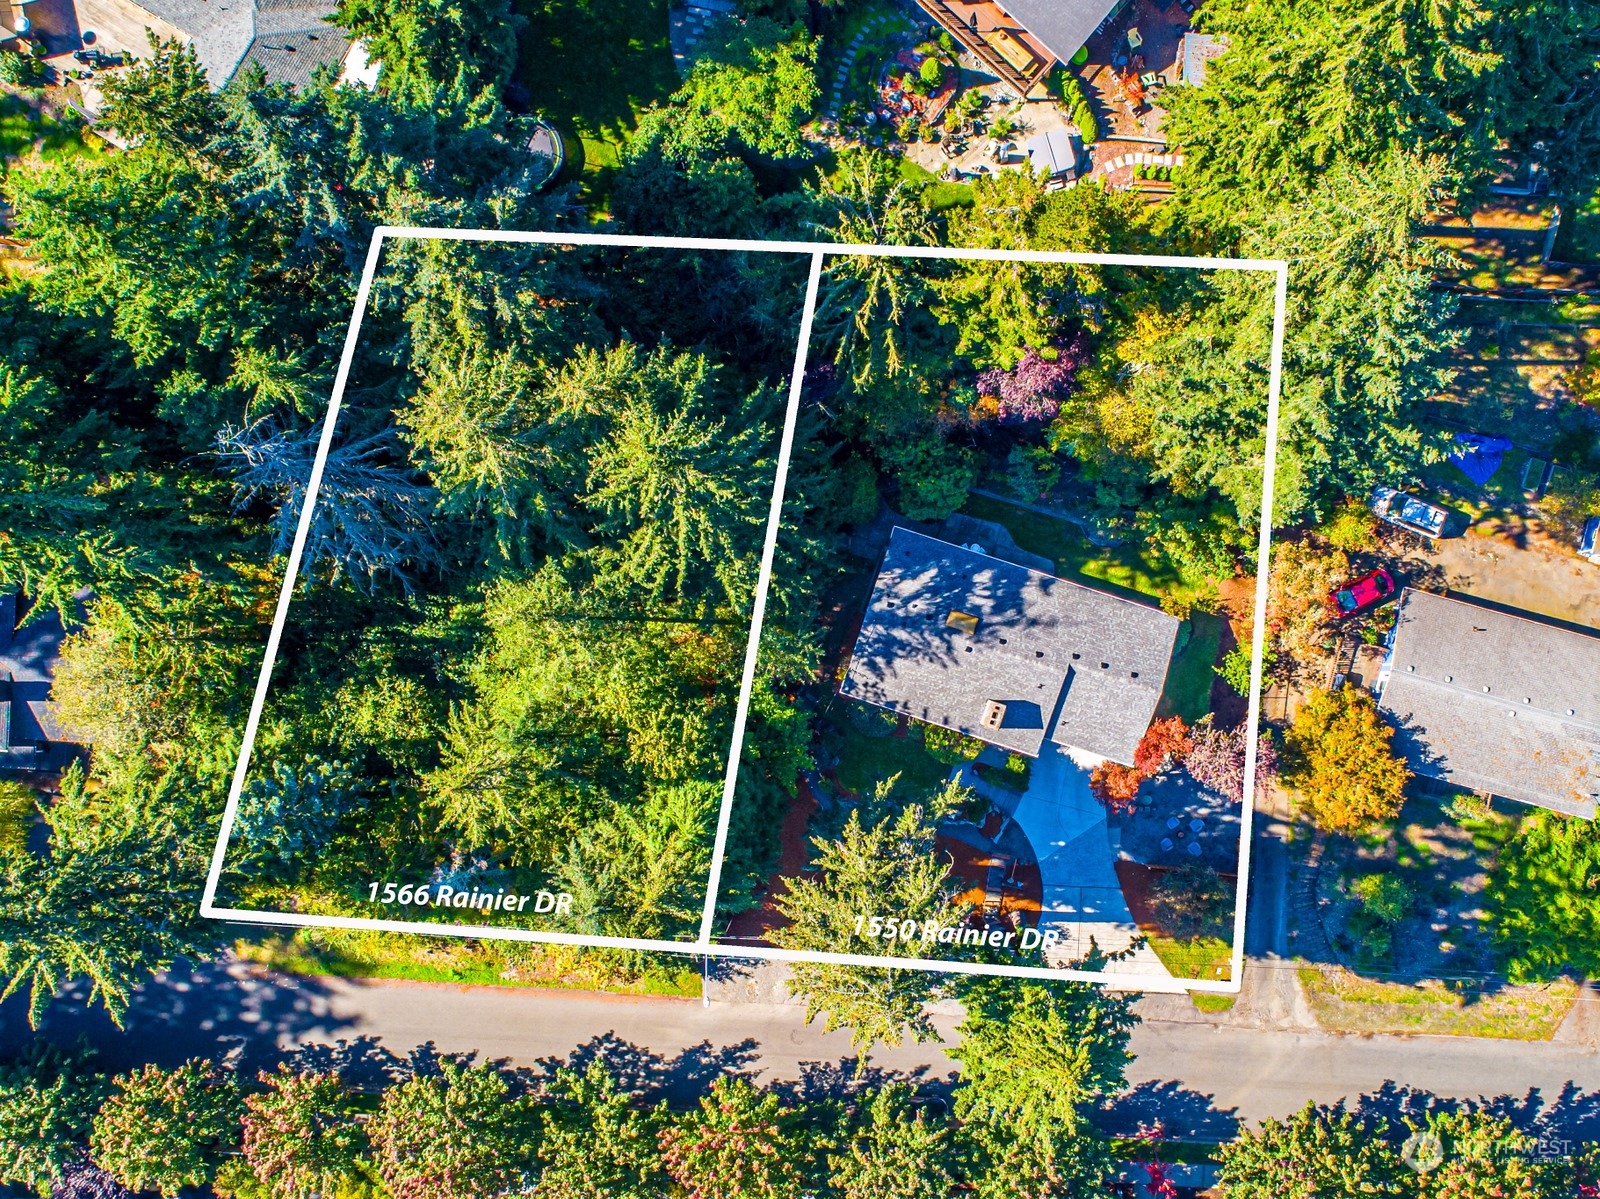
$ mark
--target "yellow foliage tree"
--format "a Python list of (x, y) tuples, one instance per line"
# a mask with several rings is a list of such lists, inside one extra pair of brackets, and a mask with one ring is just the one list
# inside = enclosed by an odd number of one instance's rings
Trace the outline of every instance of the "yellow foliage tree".
[(1268, 630), (1282, 648), (1297, 659), (1314, 659), (1322, 654), (1332, 612), (1328, 600), (1329, 594), (1351, 577), (1350, 557), (1341, 550), (1327, 550), (1307, 540), (1278, 542), (1273, 549), (1269, 587)]
[(1297, 714), (1286, 740), (1282, 782), (1298, 790), (1303, 805), (1316, 827), (1333, 832), (1351, 831), (1392, 819), (1399, 812), (1411, 771), (1390, 749), (1394, 730), (1381, 719), (1370, 693), (1347, 685), (1334, 691), (1314, 691)]

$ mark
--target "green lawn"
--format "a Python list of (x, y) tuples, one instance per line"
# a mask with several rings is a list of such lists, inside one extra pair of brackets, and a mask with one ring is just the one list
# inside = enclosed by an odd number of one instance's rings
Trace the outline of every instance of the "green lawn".
[(1545, 986), (1503, 987), (1481, 991), (1459, 989), (1439, 980), (1425, 980), (1416, 984), (1387, 982), (1363, 977), (1336, 965), (1302, 965), (1297, 974), (1317, 1022), (1325, 1029), (1349, 1032), (1473, 1036), (1532, 1041), (1550, 1039), (1575, 1001), (1577, 988), (1565, 979)]
[(667, 0), (553, 0), (536, 4), (525, 0), (517, 6), (530, 23), (521, 40), (522, 56), (517, 75), (530, 94), (533, 106), (557, 127), (569, 144), (568, 176), (579, 178), (586, 202), (603, 200), (621, 150), (645, 108), (670, 96), (679, 83), (669, 47)]
[(506, 986), (617, 991), (633, 994), (687, 996), (699, 994), (701, 982), (697, 971), (691, 968), (662, 968), (648, 971), (632, 983), (620, 986), (577, 964), (575, 955), (557, 949), (547, 953), (546, 963), (535, 963), (508, 976), (504, 955), (482, 942), (376, 932), (341, 930), (335, 944), (318, 943), (307, 933), (238, 941), (234, 947), (239, 956), (277, 970), (309, 976), (398, 979), (483, 986)]
[(1199, 590), (1204, 580), (1184, 578), (1163, 558), (1139, 546), (1099, 547), (1092, 545), (1077, 526), (1068, 521), (985, 496), (971, 495), (962, 511), (971, 516), (1003, 525), (1022, 549), (1054, 560), (1058, 575), (1117, 593), (1139, 598), (1192, 598)]
[(104, 145), (96, 138), (92, 144), (84, 141), (81, 126), (75, 121), (60, 121), (44, 115), (14, 94), (0, 93), (0, 161), (9, 162), (27, 154), (36, 146), (44, 158), (49, 159), (92, 153)]
[(1149, 935), (1150, 946), (1162, 963), (1175, 978), (1217, 981), (1228, 981), (1231, 972), (1230, 947), (1228, 943), (1216, 937), (1203, 937), (1182, 941), (1159, 935)]
[(1169, 671), (1157, 712), (1158, 717), (1179, 716), (1191, 725), (1211, 710), (1210, 695), (1215, 676), (1215, 666), (1225, 620), (1211, 613), (1194, 611), (1179, 634), (1180, 647)]
[(842, 785), (859, 794), (868, 794), (878, 782), (896, 773), (901, 775), (900, 787), (910, 789), (910, 793), (924, 793), (938, 789), (948, 777), (950, 768), (937, 761), (927, 750), (913, 723), (905, 737), (894, 736), (890, 722), (884, 721), (885, 736), (866, 734), (844, 717), (843, 705), (849, 701), (839, 700), (828, 715), (836, 717), (826, 738), (827, 748), (838, 757), (837, 778)]

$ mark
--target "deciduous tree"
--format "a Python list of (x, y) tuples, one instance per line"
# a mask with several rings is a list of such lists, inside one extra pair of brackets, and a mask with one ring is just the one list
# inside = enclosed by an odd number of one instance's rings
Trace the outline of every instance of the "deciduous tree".
[(1286, 738), (1282, 779), (1297, 790), (1307, 813), (1320, 829), (1337, 832), (1353, 831), (1392, 819), (1400, 810), (1411, 771), (1390, 747), (1395, 730), (1382, 719), (1369, 692), (1347, 685), (1333, 691), (1313, 691), (1297, 714)]

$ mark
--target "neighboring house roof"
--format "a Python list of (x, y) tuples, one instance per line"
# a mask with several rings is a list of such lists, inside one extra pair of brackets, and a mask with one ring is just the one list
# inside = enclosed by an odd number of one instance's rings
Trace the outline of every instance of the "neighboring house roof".
[(1506, 613), (1463, 600), (1407, 589), (1399, 602), (1396, 627), (1381, 686), (1380, 707), (1397, 722), (1396, 746), (1417, 773), (1518, 801), (1592, 819), (1600, 792), (1600, 630), (1592, 635), (1553, 625), (1533, 615)]
[(1066, 62), (1079, 50), (1118, 4), (1120, 0), (1001, 0), (1001, 6), (1061, 61)]
[(1179, 622), (1160, 610), (897, 527), (892, 532), (840, 693), (1031, 756), (1037, 756), (1046, 739), (1131, 766), (1134, 750), (1153, 717), (1170, 664)]
[(222, 87), (245, 66), (258, 63), (266, 72), (269, 81), (305, 86), (318, 65), (342, 62), (350, 41), (341, 30), (325, 22), (336, 6), (323, 0), (137, 0), (139, 6), (177, 28), (188, 38), (214, 89)]

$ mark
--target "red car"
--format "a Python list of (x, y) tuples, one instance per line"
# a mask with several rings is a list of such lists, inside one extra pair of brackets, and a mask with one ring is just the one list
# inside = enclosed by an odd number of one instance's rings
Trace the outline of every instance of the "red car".
[(1328, 599), (1341, 617), (1350, 615), (1381, 602), (1395, 593), (1396, 585), (1391, 575), (1384, 569), (1378, 568), (1331, 594)]

